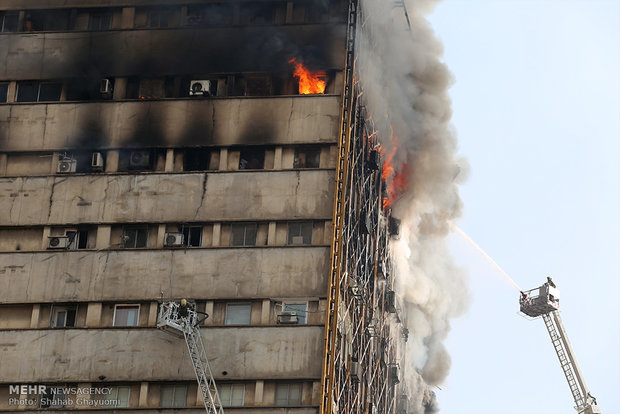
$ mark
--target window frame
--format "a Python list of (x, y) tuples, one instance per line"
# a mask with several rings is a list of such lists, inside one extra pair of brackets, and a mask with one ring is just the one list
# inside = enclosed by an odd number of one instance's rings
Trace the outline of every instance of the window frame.
[[(293, 169), (311, 169), (320, 168), (320, 163), (321, 147), (307, 147), (296, 147), (294, 153)], [(308, 154), (316, 155), (317, 162), (315, 166), (308, 166)], [(304, 159), (303, 164), (297, 160), (301, 160), (300, 154), (304, 154)]]
[(6, 90), (2, 93), (0, 93), (0, 103), (7, 103), (8, 101), (8, 95), (10, 87), (10, 83), (8, 82), (0, 82), (0, 91), (6, 87)]
[[(139, 304), (115, 304), (114, 307), (113, 321), (112, 326), (115, 327), (135, 327), (139, 326), (140, 322), (140, 315), (141, 305)], [(131, 308), (133, 307), (137, 307), (137, 312), (136, 316), (135, 323), (134, 325), (117, 325), (117, 310), (120, 308)]]
[[(245, 405), (245, 384), (237, 384), (229, 383), (227, 384), (220, 384), (218, 389), (221, 402), (223, 407), (241, 407)], [(234, 404), (234, 389), (241, 390), (241, 404)], [(230, 391), (230, 398), (226, 401), (223, 391), (229, 389)]]
[[(258, 233), (258, 222), (243, 222), (241, 223), (231, 223), (230, 245), (235, 247), (246, 246), (256, 246), (257, 237)], [(235, 243), (235, 237), (234, 239), (235, 230), (234, 232), (235, 227), (239, 228), (239, 227), (243, 226), (243, 240), (241, 244)], [(252, 242), (250, 243), (248, 239), (248, 229), (253, 227), (254, 233), (254, 237)]]
[[(274, 394), (274, 406), (291, 406), (302, 405), (303, 397), (303, 383), (299, 382), (294, 383), (277, 383), (276, 388)], [(278, 396), (278, 390), (285, 386), (287, 387), (286, 392), (286, 402), (283, 404), (279, 403)], [(291, 401), (291, 386), (299, 387), (299, 401)], [(282, 399), (280, 399), (280, 402), (285, 401)]]
[[(111, 389), (116, 391), (114, 397), (112, 397), (112, 392), (104, 395), (104, 401), (117, 401), (113, 404), (106, 404), (105, 407), (116, 408), (129, 408), (130, 404), (131, 390), (131, 386), (112, 386)], [(126, 397), (126, 401), (120, 400), (118, 396), (120, 390), (126, 390), (127, 392)]]
[[(19, 32), (19, 13), (14, 11), (2, 11), (4, 12), (0, 12), (0, 33), (15, 33)], [(15, 30), (5, 30), (7, 17), (14, 17), (15, 19)]]
[[(49, 81), (19, 81), (15, 84), (17, 84), (15, 99), (15, 102), (20, 103), (47, 102), (60, 102), (62, 97), (63, 82), (59, 81)], [(57, 99), (47, 99), (41, 100), (41, 87), (46, 85), (56, 85), (60, 86), (60, 91)], [(23, 87), (30, 85), (34, 87), (34, 100), (20, 100), (20, 91)]]
[[(59, 306), (52, 304), (50, 312), (50, 328), (72, 328), (76, 326), (77, 319), (78, 305), (59, 305)], [(58, 313), (65, 312), (64, 320), (62, 325), (57, 324), (58, 318)], [(67, 325), (69, 311), (74, 311), (73, 320), (73, 325)]]
[[(88, 23), (88, 31), (107, 31), (112, 29), (114, 16), (114, 12), (109, 10), (94, 10), (89, 12)], [(105, 17), (109, 18), (107, 27), (102, 28), (101, 24), (104, 20)], [(98, 19), (98, 24), (96, 28), (93, 27), (94, 19)]]
[[(170, 408), (183, 407), (187, 407), (187, 396), (188, 386), (185, 384), (165, 384), (160, 386), (160, 408)], [(171, 388), (173, 392), (172, 395), (171, 405), (164, 405), (163, 397), (164, 389)], [(179, 388), (183, 388), (184, 393), (184, 397), (183, 405), (176, 405), (175, 403), (176, 399), (176, 395), (177, 389), (181, 389)]]
[[(226, 326), (244, 326), (251, 325), (251, 320), (252, 306), (251, 302), (244, 302), (240, 303), (226, 303), (226, 308), (224, 324)], [(240, 307), (242, 306), (247, 306), (248, 311), (247, 316), (247, 323), (229, 323), (229, 307)]]
[[(198, 226), (181, 226), (180, 231), (184, 235), (183, 245), (186, 247), (201, 247), (202, 245), (203, 226), (196, 225)], [(198, 234), (198, 244), (190, 244), (192, 236), (197, 230)], [(187, 230), (187, 235), (186, 233)]]
[[(287, 245), (292, 246), (296, 246), (311, 245), (313, 244), (314, 222), (312, 221), (292, 221), (287, 223)], [(308, 243), (303, 235), (303, 224), (310, 226), (310, 238)], [(292, 234), (291, 231), (292, 226), (296, 226), (294, 225), (299, 225), (299, 230), (298, 234)], [(303, 239), (302, 243), (295, 243), (293, 240), (294, 237), (302, 237)]]
[[(67, 384), (58, 384), (51, 386), (47, 386), (43, 393), (39, 394), (38, 409), (47, 409), (52, 410), (66, 408), (65, 404), (54, 405), (56, 404), (43, 405), (43, 398), (54, 400), (64, 401), (68, 395), (64, 393), (64, 388), (67, 388)], [(49, 390), (54, 389), (61, 392), (53, 393)]]
[[(149, 225), (143, 226), (123, 226), (122, 241), (122, 249), (133, 249), (148, 248), (149, 236)], [(127, 246), (128, 237), (125, 231), (130, 231), (135, 229), (136, 234), (133, 245), (132, 247)], [(144, 230), (146, 233), (145, 242), (144, 246), (137, 246), (138, 239), (138, 235), (137, 231)]]

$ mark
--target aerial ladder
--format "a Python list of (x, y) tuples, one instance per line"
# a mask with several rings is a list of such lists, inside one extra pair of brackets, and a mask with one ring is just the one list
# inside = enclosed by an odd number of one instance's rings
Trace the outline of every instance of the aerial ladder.
[(547, 282), (538, 288), (520, 292), (520, 312), (534, 318), (541, 315), (551, 339), (552, 344), (560, 362), (561, 367), (569, 385), (570, 390), (576, 405), (575, 408), (579, 414), (600, 414), (601, 410), (588, 388), (583, 375), (579, 367), (573, 350), (558, 312), (560, 293), (549, 276)]
[(209, 315), (195, 310), (195, 306), (182, 299), (180, 302), (170, 301), (162, 303), (159, 310), (157, 324), (157, 328), (176, 337), (185, 339), (190, 358), (192, 363), (205, 408), (208, 414), (222, 414), (224, 413), (214, 378), (206, 353), (200, 332), (199, 326)]

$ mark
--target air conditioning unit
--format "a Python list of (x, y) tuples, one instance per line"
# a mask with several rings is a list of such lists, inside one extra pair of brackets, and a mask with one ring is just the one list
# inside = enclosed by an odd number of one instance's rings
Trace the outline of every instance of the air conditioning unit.
[(184, 237), (183, 233), (165, 233), (164, 244), (165, 246), (170, 247), (174, 247), (183, 246), (184, 242)]
[(291, 312), (283, 312), (279, 314), (277, 319), (279, 324), (297, 324), (298, 322), (298, 318), (295, 312), (289, 311)]
[(292, 239), (292, 244), (304, 244), (304, 240), (303, 236), (293, 236)]
[(361, 367), (359, 362), (354, 361), (350, 363), (350, 375), (351, 379), (355, 382), (359, 382), (361, 378)]
[(72, 173), (76, 171), (77, 163), (78, 162), (74, 159), (70, 158), (63, 158), (59, 160), (57, 167), (57, 173)]
[(150, 151), (132, 151), (130, 155), (129, 163), (130, 167), (150, 167)]
[(99, 152), (93, 152), (92, 155), (91, 162), (91, 166), (92, 170), (97, 171), (102, 171), (104, 166), (104, 160), (102, 154)]
[(210, 96), (211, 80), (192, 80), (190, 83), (189, 96)]
[(67, 249), (69, 246), (70, 241), (68, 236), (49, 236), (48, 239), (48, 248), (51, 249)]
[(107, 78), (102, 78), (100, 84), (100, 93), (106, 95), (110, 95), (113, 91), (113, 89), (111, 80)]

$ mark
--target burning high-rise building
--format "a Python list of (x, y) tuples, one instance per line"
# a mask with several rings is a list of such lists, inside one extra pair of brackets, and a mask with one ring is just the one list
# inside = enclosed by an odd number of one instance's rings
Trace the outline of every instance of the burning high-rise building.
[[(185, 342), (155, 329), (161, 302), (185, 298), (196, 310), (210, 315), (199, 323), (221, 399), (227, 413), (416, 413), (433, 410), (433, 397), (425, 382), (442, 378), (440, 340), (446, 328), (415, 331), (432, 307), (418, 304), (406, 277), (415, 277), (417, 262), (397, 249), (420, 235), (429, 238), (458, 210), (448, 203), (433, 211), (418, 175), (428, 170), (424, 144), (404, 127), (407, 109), (400, 113), (376, 97), (371, 66), (356, 67), (372, 54), (370, 44), (385, 34), (361, 15), (374, 7), (370, 1), (344, 0), (234, 1), (162, 0), (5, 0), (0, 3), (0, 195), (0, 405), (0, 412), (69, 411), (180, 413), (205, 412)], [(428, 186), (453, 188), (455, 163), (442, 160), (440, 180), (429, 179)], [(413, 109), (428, 138), (437, 131), (417, 102)], [(409, 25), (424, 24), (400, 2)], [(435, 316), (445, 322), (450, 313), (441, 307)], [(385, 88), (386, 97), (399, 98), (392, 90), (406, 84)], [(413, 215), (407, 206), (421, 207)]]

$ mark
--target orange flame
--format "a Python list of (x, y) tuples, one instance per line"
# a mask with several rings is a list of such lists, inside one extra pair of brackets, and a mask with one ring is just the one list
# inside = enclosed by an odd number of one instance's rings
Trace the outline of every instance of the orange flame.
[[(393, 147), (388, 155), (384, 159), (382, 167), (382, 178), (385, 184), (387, 195), (382, 199), (383, 208), (385, 209), (393, 205), (407, 189), (410, 172), (407, 164), (403, 161), (396, 169), (393, 163), (393, 159), (398, 147), (398, 139), (391, 129), (391, 139)], [(379, 150), (382, 157), (383, 157), (385, 152), (381, 146), (379, 146)]]
[(309, 71), (302, 63), (298, 62), (296, 58), (291, 58), (288, 63), (295, 66), (294, 77), (298, 78), (299, 88), (299, 94), (323, 94), (326, 86), (326, 81), (323, 79), (326, 77), (326, 73), (321, 71)]

